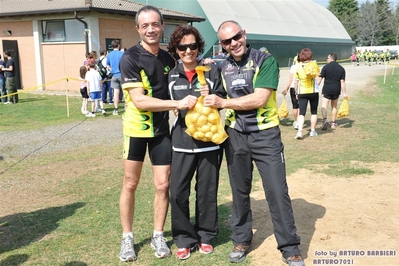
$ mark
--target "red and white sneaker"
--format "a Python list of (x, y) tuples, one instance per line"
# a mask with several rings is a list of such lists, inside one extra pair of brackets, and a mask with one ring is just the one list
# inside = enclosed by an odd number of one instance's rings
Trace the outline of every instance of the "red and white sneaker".
[(179, 248), (177, 252), (176, 253), (176, 257), (181, 260), (183, 260), (188, 259), (191, 255), (191, 249), (189, 248)]
[(205, 254), (209, 254), (213, 252), (214, 250), (212, 245), (203, 243), (201, 243), (198, 245), (199, 251), (200, 253)]

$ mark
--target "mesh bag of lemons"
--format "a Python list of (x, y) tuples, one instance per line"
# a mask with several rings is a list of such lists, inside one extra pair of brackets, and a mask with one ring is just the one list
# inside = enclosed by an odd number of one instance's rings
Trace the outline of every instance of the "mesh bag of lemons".
[(281, 105), (278, 109), (278, 115), (280, 119), (283, 119), (288, 117), (289, 113), (289, 112), (286, 101), (285, 96)]
[(338, 110), (338, 115), (337, 113), (338, 118), (340, 118), (345, 117), (349, 115), (349, 106), (348, 101), (350, 97), (348, 95), (347, 97), (343, 99), (343, 101), (340, 106)]
[(304, 65), (303, 69), (305, 74), (307, 78), (312, 79), (313, 79), (319, 76), (319, 68), (316, 62), (311, 61), (311, 62), (308, 63)]
[[(187, 113), (185, 117), (185, 121), (187, 128), (186, 133), (195, 139), (200, 141), (207, 142), (212, 142), (216, 144), (221, 144), (226, 140), (228, 136), (224, 129), (219, 113), (217, 108), (207, 107), (203, 105), (203, 96), (200, 96), (197, 101), (196, 105), (191, 109)], [(196, 68), (198, 79), (201, 85), (205, 85), (206, 83), (203, 71), (209, 71), (210, 67), (204, 66), (200, 66)]]

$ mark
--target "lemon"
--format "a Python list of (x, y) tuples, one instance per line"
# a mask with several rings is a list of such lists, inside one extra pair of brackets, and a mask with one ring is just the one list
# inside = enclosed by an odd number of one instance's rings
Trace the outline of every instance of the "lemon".
[(202, 127), (202, 126), (207, 124), (208, 122), (207, 116), (203, 115), (200, 115), (200, 116), (197, 121), (197, 123), (198, 127)]
[(196, 128), (194, 124), (191, 124), (187, 126), (187, 133), (191, 136), (196, 132)]
[(193, 139), (194, 137), (195, 139), (200, 140), (205, 137), (205, 134), (202, 132), (197, 131), (197, 133), (196, 131), (193, 135)]
[(218, 120), (220, 119), (218, 114), (216, 113), (210, 113), (208, 116), (208, 121), (213, 124), (215, 124), (220, 121)]
[(203, 125), (200, 129), (199, 127), (199, 131), (203, 132), (204, 133), (210, 132), (211, 125), (210, 127), (209, 124), (210, 123)]
[(212, 132), (209, 132), (205, 133), (205, 137), (209, 140), (208, 141), (212, 140), (214, 134)]
[(193, 124), (197, 123), (198, 120), (201, 115), (198, 113), (193, 113), (191, 117), (191, 123), (195, 123)]
[(201, 111), (202, 114), (207, 116), (210, 115), (213, 110), (211, 107), (206, 107), (204, 106)]
[(185, 117), (185, 121), (186, 125), (188, 125), (192, 123), (192, 119), (193, 113), (189, 112), (188, 112)]
[(216, 134), (213, 134), (212, 139), (211, 137), (212, 142), (217, 142), (218, 138), (219, 138), (219, 134), (218, 133), (214, 133)]
[(202, 113), (201, 112), (204, 107), (202, 103), (199, 102), (198, 101), (194, 107), (194, 111), (198, 113)]

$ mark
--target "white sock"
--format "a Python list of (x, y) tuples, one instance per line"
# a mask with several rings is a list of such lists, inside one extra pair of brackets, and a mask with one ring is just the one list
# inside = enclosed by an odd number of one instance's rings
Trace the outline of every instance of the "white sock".
[(129, 237), (133, 238), (133, 233), (131, 232), (127, 232), (129, 233), (123, 233), (123, 238), (128, 237), (126, 236), (131, 236)]
[(154, 229), (153, 233), (153, 237), (157, 236), (158, 235), (164, 236), (163, 235), (163, 231), (155, 231)]

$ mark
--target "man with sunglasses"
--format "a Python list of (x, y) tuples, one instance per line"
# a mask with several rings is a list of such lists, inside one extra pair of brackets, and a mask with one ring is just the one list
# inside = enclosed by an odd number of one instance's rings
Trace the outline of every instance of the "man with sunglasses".
[(124, 173), (123, 184), (120, 199), (120, 215), (123, 232), (121, 246), (120, 261), (133, 261), (137, 258), (134, 250), (133, 223), (135, 200), (135, 195), (141, 176), (141, 172), (147, 148), (153, 167), (153, 181), (155, 189), (154, 206), (154, 229), (151, 239), (151, 246), (155, 251), (155, 257), (160, 258), (168, 257), (171, 253), (163, 233), (165, 220), (167, 215), (169, 202), (169, 186), (170, 166), (172, 158), (171, 138), (169, 128), (169, 110), (182, 110), (192, 108), (198, 99), (194, 96), (190, 95), (180, 100), (168, 100), (168, 73), (175, 65), (174, 59), (165, 51), (161, 49), (159, 44), (163, 33), (164, 23), (162, 15), (155, 6), (144, 6), (138, 10), (135, 20), (137, 30), (140, 36), (141, 42), (127, 50), (123, 55), (120, 62), (120, 68), (122, 80), (122, 88), (126, 93), (126, 109), (123, 119), (124, 149), (123, 155), (124, 163)]
[(246, 33), (236, 21), (225, 21), (219, 26), (218, 35), (221, 45), (230, 55), (220, 66), (228, 99), (224, 99), (213, 94), (205, 97), (203, 105), (226, 109), (226, 130), (229, 136), (224, 144), (230, 181), (233, 197), (231, 222), (233, 249), (229, 256), (229, 261), (237, 263), (243, 261), (250, 248), (253, 237), (250, 195), (253, 175), (253, 162), (255, 162), (260, 174), (272, 218), (276, 240), (283, 257), (283, 261), (291, 266), (304, 266), (298, 247), (300, 241), (294, 221), (293, 212), (286, 179), (285, 162), (277, 112), (276, 93), (278, 85), (279, 68), (277, 62), (271, 55), (252, 48), (246, 44)]

